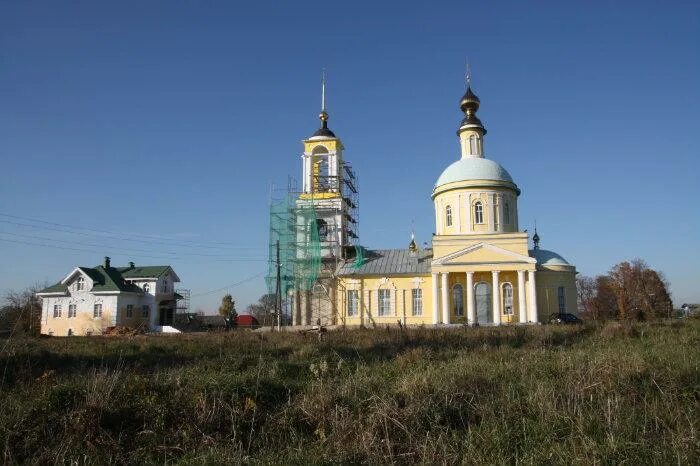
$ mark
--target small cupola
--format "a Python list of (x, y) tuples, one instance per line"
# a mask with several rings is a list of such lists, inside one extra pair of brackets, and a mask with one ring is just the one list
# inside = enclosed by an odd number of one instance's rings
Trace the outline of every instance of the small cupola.
[(321, 126), (310, 138), (336, 138), (336, 136), (328, 127), (328, 123), (329, 115), (326, 110), (326, 75), (324, 69), (322, 76), (322, 82), (321, 111), (319, 115), (319, 118), (321, 122)]
[(483, 138), (487, 131), (476, 114), (480, 106), (480, 99), (473, 91), (471, 87), (471, 76), (469, 72), (467, 75), (467, 88), (465, 93), (460, 100), (460, 108), (465, 115), (460, 124), (457, 133), (460, 140), (462, 158), (484, 158)]

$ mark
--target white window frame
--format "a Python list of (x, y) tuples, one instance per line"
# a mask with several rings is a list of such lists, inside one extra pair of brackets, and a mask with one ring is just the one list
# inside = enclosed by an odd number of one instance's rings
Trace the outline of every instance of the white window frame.
[(93, 318), (100, 318), (102, 317), (103, 307), (102, 303), (95, 303), (93, 306)]
[(81, 291), (85, 289), (85, 280), (83, 276), (81, 275), (79, 275), (76, 280), (76, 291)]
[(352, 317), (359, 315), (359, 290), (347, 290), (347, 316)]
[(474, 204), (474, 220), (475, 224), (483, 224), (484, 222), (483, 211), (483, 205), (482, 201), (476, 201)]
[(68, 309), (68, 318), (75, 318), (77, 314), (77, 305), (75, 304), (69, 304)]
[(146, 282), (143, 286), (143, 289), (144, 293), (150, 293), (150, 285), (147, 283)]
[[(512, 283), (508, 282), (504, 282), (501, 286), (501, 292), (502, 300), (501, 304), (502, 308), (502, 314), (505, 315), (509, 315), (509, 316), (514, 314), (513, 301), (513, 296), (514, 296)], [(509, 296), (506, 290), (509, 290)]]
[(60, 304), (54, 304), (53, 309), (53, 317), (56, 318), (61, 318), (62, 312), (62, 305)]
[(423, 313), (423, 305), (422, 288), (414, 288), (410, 291), (412, 291), (412, 316), (421, 316)]
[(451, 205), (447, 205), (445, 209), (445, 220), (447, 228), (452, 226), (452, 212)]
[(378, 308), (378, 316), (388, 316), (392, 315), (391, 310), (391, 290), (387, 288), (379, 289), (377, 294)]

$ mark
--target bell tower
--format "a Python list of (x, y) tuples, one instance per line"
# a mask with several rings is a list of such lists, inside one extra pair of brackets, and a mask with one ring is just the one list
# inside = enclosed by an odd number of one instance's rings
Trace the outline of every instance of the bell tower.
[(329, 115), (326, 108), (326, 80), (324, 71), (321, 86), (321, 110), (319, 117), (321, 127), (308, 138), (303, 140), (304, 151), (301, 157), (303, 178), (302, 191), (297, 201), (297, 209), (302, 210), (312, 208), (315, 213), (315, 219), (322, 259), (342, 258), (346, 246), (352, 245), (357, 237), (355, 225), (356, 214), (352, 211), (358, 208), (353, 198), (357, 191), (355, 177), (351, 167), (343, 160), (344, 147), (341, 141), (328, 126)]

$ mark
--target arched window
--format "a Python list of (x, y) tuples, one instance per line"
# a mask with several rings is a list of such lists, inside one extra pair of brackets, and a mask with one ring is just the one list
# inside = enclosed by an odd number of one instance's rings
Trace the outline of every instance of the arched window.
[(143, 289), (144, 293), (149, 293), (150, 291), (150, 285), (147, 283), (143, 285)]
[(445, 209), (446, 226), (452, 226), (452, 215), (451, 206), (448, 205)]
[(79, 291), (83, 290), (85, 285), (85, 280), (83, 276), (79, 276), (76, 281), (76, 290)]
[(503, 301), (502, 306), (503, 310), (503, 314), (508, 315), (513, 315), (513, 286), (509, 283), (504, 283), (502, 286), (503, 294), (502, 292), (503, 297)]
[(326, 221), (322, 219), (318, 219), (316, 220), (316, 224), (318, 231), (319, 241), (327, 241), (328, 235), (328, 226)]
[(478, 138), (476, 135), (472, 135), (469, 137), (470, 155), (478, 155)]
[(464, 312), (463, 293), (463, 288), (459, 283), (453, 286), (452, 294), (453, 312), (455, 316), (462, 316)]
[(474, 205), (474, 215), (475, 223), (478, 224), (483, 224), (483, 206), (481, 202), (482, 201), (477, 201)]
[(509, 203), (507, 202), (505, 202), (504, 207), (504, 223), (507, 225), (511, 224), (510, 223), (510, 210)]

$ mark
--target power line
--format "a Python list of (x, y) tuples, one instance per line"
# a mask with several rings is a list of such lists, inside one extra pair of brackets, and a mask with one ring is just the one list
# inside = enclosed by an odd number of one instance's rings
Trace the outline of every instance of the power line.
[[(233, 246), (225, 242), (201, 242), (190, 240), (163, 238), (155, 236), (134, 233), (126, 237), (120, 234), (108, 231), (52, 222), (15, 215), (7, 214), (0, 212), (0, 216), (48, 225), (61, 228), (51, 228), (46, 226), (23, 223), (6, 220), (0, 220), (0, 222), (33, 228), (37, 228), (61, 232), (86, 236), (100, 236), (127, 241), (133, 241), (145, 243), (158, 243), (173, 246), (177, 243), (188, 243), (188, 246), (195, 247), (215, 249), (266, 249), (265, 247), (259, 246)], [(94, 233), (85, 233), (85, 231), (92, 232)], [(147, 239), (137, 239), (138, 237)], [(100, 235), (93, 234), (98, 232)]]
[[(101, 253), (110, 248), (103, 248), (97, 251), (88, 249), (39, 243), (27, 241), (15, 240), (3, 238), (0, 238), (0, 241), (43, 247), (55, 249), (69, 250), (76, 251), (94, 253)], [(233, 258), (229, 259), (211, 259), (212, 262), (266, 262), (268, 259), (254, 258), (240, 258), (236, 259)], [(145, 257), (159, 259), (174, 259), (177, 257), (167, 256), (157, 256), (145, 254), (137, 254), (141, 257)]]
[(266, 270), (255, 275), (246, 278), (242, 280), (229, 285), (216, 289), (205, 292), (193, 294), (192, 293), (191, 297), (196, 297), (214, 293), (226, 290), (233, 287), (247, 282), (264, 275), (266, 272)]
[[(152, 253), (153, 251), (140, 249), (109, 246), (103, 244), (79, 243), (77, 244), (92, 247), (101, 248), (101, 250), (121, 251), (127, 254), (132, 254), (133, 252), (142, 253)], [(228, 257), (214, 254), (168, 252), (170, 251), (155, 251), (160, 253), (162, 256), (150, 256), (153, 257), (175, 258), (179, 256), (191, 256), (210, 257), (228, 259)], [(54, 242), (58, 242), (68, 244), (75, 245), (76, 243), (72, 241), (56, 239), (39, 236), (0, 231), (0, 234), (8, 235), (21, 238), (28, 238)], [(232, 257), (236, 259), (263, 259), (258, 257)], [(169, 255), (171, 256), (165, 256), (165, 254)]]

